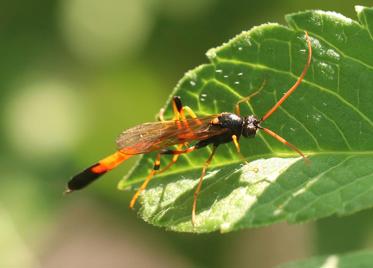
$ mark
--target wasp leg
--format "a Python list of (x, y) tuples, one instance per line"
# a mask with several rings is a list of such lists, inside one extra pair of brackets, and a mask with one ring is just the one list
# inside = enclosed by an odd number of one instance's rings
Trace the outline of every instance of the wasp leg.
[[(181, 114), (182, 105), (180, 97), (174, 97), (172, 101), (172, 105), (174, 114), (173, 120), (180, 120)], [(164, 122), (166, 121), (164, 117), (165, 109), (163, 108), (161, 108), (158, 117), (159, 121)]]
[[(145, 190), (147, 186), (150, 181), (156, 174), (164, 172), (164, 171), (172, 166), (177, 160), (179, 155), (182, 154), (191, 152), (199, 148), (201, 148), (196, 145), (183, 150), (168, 150), (166, 149), (157, 154), (153, 169), (152, 170), (147, 177), (143, 183), (134, 195), (130, 202), (129, 208), (133, 208), (136, 202), (136, 201), (143, 190)], [(161, 171), (159, 171), (160, 167), (160, 158), (162, 154), (169, 154), (174, 155), (173, 161)], [(178, 147), (183, 146), (181, 143)]]
[[(183, 106), (181, 99), (179, 96), (175, 96), (172, 100), (172, 106), (174, 115), (172, 120), (174, 120), (178, 126), (179, 129), (183, 127), (181, 123), (183, 122), (186, 128), (189, 128), (189, 125), (186, 119), (185, 112), (187, 112), (191, 118), (195, 119), (198, 124), (202, 124), (201, 123), (197, 116), (192, 109), (188, 106)], [(162, 108), (159, 113), (158, 117), (161, 122), (167, 121), (164, 118), (165, 109), (163, 108)]]
[(238, 101), (235, 106), (235, 113), (238, 115), (240, 115), (240, 104), (242, 104), (242, 103), (250, 101), (250, 99), (259, 93), (260, 93), (260, 92), (264, 87), (266, 83), (266, 81), (265, 79), (259, 89), (250, 95)]
[(181, 100), (182, 99), (178, 96), (174, 96), (172, 100), (172, 106), (174, 114), (173, 120), (178, 120), (182, 119), (182, 112), (183, 106)]
[(195, 145), (183, 150), (175, 150), (165, 149), (161, 151), (162, 156), (163, 154), (170, 155), (179, 155), (188, 153), (192, 152), (197, 149), (197, 145)]
[[(158, 174), (160, 174), (166, 171), (170, 168), (176, 163), (180, 156), (180, 154), (174, 154), (174, 155), (170, 163), (158, 172)], [(185, 144), (180, 144), (176, 147), (176, 151), (178, 151), (182, 150), (182, 149), (184, 145)]]
[[(173, 120), (184, 120), (186, 119), (185, 112), (187, 112), (191, 118), (196, 119), (198, 119), (197, 116), (193, 110), (188, 106), (183, 106), (181, 99), (179, 96), (175, 96), (172, 100), (172, 106), (174, 114)], [(162, 107), (159, 113), (158, 118), (161, 122), (167, 121), (164, 118), (165, 109), (163, 108)]]
[[(172, 107), (173, 105), (174, 115), (174, 120), (178, 120), (178, 121), (182, 120), (186, 120), (185, 112), (187, 112), (191, 118), (196, 119), (197, 119), (197, 117), (193, 110), (188, 106), (183, 106), (181, 101), (181, 97), (175, 96), (172, 101), (173, 102)], [(170, 168), (176, 163), (179, 158), (180, 154), (174, 154), (174, 155), (170, 163), (165, 167), (161, 170), (157, 172), (159, 174), (164, 172)], [(165, 121), (164, 116), (163, 117), (165, 110), (162, 108), (159, 114), (159, 118), (161, 121)], [(176, 151), (178, 151), (182, 150), (183, 146), (188, 146), (188, 143), (183, 143), (185, 144), (180, 144), (176, 147)], [(187, 121), (185, 126), (190, 127), (187, 125)]]
[(209, 143), (205, 141), (201, 141), (199, 142), (193, 146), (187, 148), (183, 150), (182, 149), (183, 146), (187, 146), (187, 143), (183, 144), (179, 144), (176, 150), (165, 149), (160, 152), (160, 154), (165, 155), (173, 155), (173, 158), (171, 162), (164, 168), (160, 171), (157, 173), (162, 173), (168, 169), (174, 164), (175, 164), (178, 159), (180, 155), (189, 153), (201, 148), (202, 148), (208, 145)]
[[(238, 142), (238, 139), (236, 135), (233, 135), (232, 138), (234, 144), (236, 148), (238, 154), (243, 162), (245, 162), (246, 166), (247, 165), (250, 163), (245, 159), (247, 158), (243, 155), (242, 154), (240, 150), (240, 146)], [(256, 167), (255, 167), (250, 170), (256, 173), (258, 173), (259, 169)]]
[[(181, 100), (181, 98), (177, 96), (173, 97), (173, 102), (174, 112), (179, 113), (179, 116), (181, 120), (186, 120), (185, 112), (187, 112), (191, 118), (198, 120), (196, 115), (192, 109), (188, 106), (183, 106)], [(167, 170), (174, 164), (176, 163), (180, 155), (181, 154), (175, 154), (171, 161), (166, 167), (162, 169), (159, 173), (162, 173)], [(180, 151), (183, 147), (184, 146), (188, 146), (188, 143), (184, 143), (177, 146), (176, 151)], [(189, 126), (187, 122), (185, 122), (186, 127), (189, 128)]]
[(163, 108), (161, 108), (159, 113), (158, 116), (159, 121), (164, 122), (166, 121), (164, 118), (165, 109)]
[(188, 125), (186, 122), (183, 107), (181, 100), (182, 99), (178, 96), (174, 96), (172, 100), (172, 106), (174, 114), (173, 120), (174, 120), (177, 125), (178, 129), (182, 129), (183, 128), (182, 123), (183, 121), (186, 127), (188, 127)]
[(136, 201), (143, 190), (145, 190), (149, 182), (154, 176), (158, 171), (160, 167), (160, 158), (161, 154), (159, 152), (156, 157), (156, 158), (153, 169), (152, 170), (147, 177), (143, 183), (131, 199), (129, 207), (132, 208), (133, 208), (136, 202)]
[[(213, 145), (213, 150), (209, 157), (205, 163), (202, 172), (197, 188), (194, 194), (194, 198), (192, 212), (192, 224), (195, 225), (195, 214), (197, 202), (197, 198), (200, 191), (202, 185), (202, 181), (206, 173), (206, 171), (211, 162), (214, 155), (216, 151), (217, 145)], [(196, 150), (204, 147), (208, 145), (209, 143), (210, 142), (204, 140), (199, 142), (195, 145), (188, 148), (184, 150), (172, 150), (166, 149), (161, 151), (160, 154), (165, 154), (174, 155), (174, 156), (192, 152)]]
[(241, 152), (240, 147), (237, 136), (236, 135), (232, 135), (232, 140), (234, 144), (236, 149), (239, 156), (242, 160), (243, 161), (247, 164), (248, 164), (248, 162), (244, 156), (243, 156)]
[(197, 116), (192, 109), (188, 106), (183, 106), (183, 110), (182, 108), (183, 113), (186, 112), (188, 113), (191, 118), (196, 119), (197, 119)]
[(187, 112), (190, 117), (197, 120), (197, 122), (200, 122), (197, 116), (193, 110), (188, 106), (183, 106), (181, 99), (179, 96), (175, 96), (174, 98), (173, 96), (172, 106), (174, 111), (175, 117), (174, 115), (174, 120), (186, 120), (185, 112)]
[(205, 177), (207, 169), (209, 166), (215, 154), (217, 148), (214, 144), (213, 149), (209, 157), (205, 163), (203, 167), (202, 172), (200, 177), (199, 182), (194, 194), (193, 204), (192, 211), (192, 225), (195, 226), (196, 220), (196, 213), (197, 201), (198, 195), (200, 191), (202, 186), (203, 178)]
[(186, 111), (192, 119), (196, 119), (194, 120), (198, 123), (197, 124), (201, 125), (202, 123), (200, 119), (199, 120), (197, 116), (194, 112), (189, 106), (184, 106), (182, 110), (184, 114), (184, 111)]
[(185, 112), (187, 112), (189, 116), (193, 119), (195, 119), (198, 124), (202, 124), (201, 123), (197, 116), (192, 109), (188, 106), (183, 106), (181, 100), (182, 99), (178, 96), (175, 96), (173, 99), (173, 105), (174, 113), (178, 112), (179, 113), (179, 117), (178, 119), (183, 121), (186, 128), (190, 128), (186, 119)]
[[(153, 169), (152, 170), (147, 177), (143, 183), (137, 191), (131, 200), (130, 203), (129, 208), (133, 208), (136, 202), (136, 201), (141, 193), (147, 186), (149, 182), (154, 176), (155, 174), (159, 173), (160, 163), (160, 158), (162, 154), (167, 154), (174, 155), (174, 156), (186, 153), (189, 153), (195, 150), (203, 147), (207, 145), (208, 144), (202, 143), (200, 142), (195, 145), (188, 148), (184, 150), (169, 150), (167, 149), (163, 150), (157, 154)], [(162, 173), (165, 170), (161, 170)]]
[[(173, 113), (174, 113), (173, 120), (176, 121), (180, 120), (181, 116), (181, 111), (183, 107), (181, 101), (180, 97), (174, 97), (172, 101)], [(164, 122), (166, 121), (164, 117), (165, 109), (163, 108), (161, 108), (159, 113), (158, 116), (158, 120), (162, 122)]]

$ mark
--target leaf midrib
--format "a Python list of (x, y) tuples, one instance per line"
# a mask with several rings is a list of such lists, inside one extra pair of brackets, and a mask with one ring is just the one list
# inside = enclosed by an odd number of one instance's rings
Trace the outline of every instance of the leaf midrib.
[[(333, 154), (334, 155), (339, 155), (360, 156), (366, 156), (373, 155), (373, 151), (329, 151), (311, 152), (303, 152), (308, 156), (317, 156)], [(274, 153), (258, 154), (246, 158), (246, 160), (253, 161), (251, 160), (256, 160), (260, 158), (271, 158), (278, 157), (295, 158), (300, 156), (294, 153)], [(168, 176), (175, 175), (182, 173), (189, 172), (201, 169), (204, 165), (194, 165), (196, 166), (180, 169), (174, 171), (162, 173), (163, 174), (156, 175), (156, 179), (160, 179)], [(222, 168), (227, 165), (240, 164), (243, 162), (240, 160), (236, 160), (232, 161), (228, 161), (217, 165), (211, 164), (210, 169)], [(142, 178), (140, 179), (133, 180), (127, 183), (123, 183), (123, 189), (139, 183), (145, 180)]]
[[(347, 184), (337, 188), (331, 192), (326, 193), (321, 195), (322, 196), (326, 196), (342, 190), (346, 188), (346, 187), (359, 181), (363, 178), (365, 178), (372, 175), (373, 173), (369, 173), (359, 177), (352, 181)], [(312, 179), (312, 180), (319, 179), (319, 178), (345, 163), (347, 161), (353, 158), (353, 156), (348, 156), (348, 157), (342, 160), (341, 162), (334, 166), (328, 168), (324, 171)], [(270, 201), (271, 202), (268, 203), (273, 204), (284, 196), (286, 195), (294, 189), (288, 189), (288, 190)], [(212, 186), (218, 182), (220, 180), (216, 180), (214, 183), (207, 186), (200, 191), (200, 195), (201, 194), (207, 190)], [(183, 220), (187, 221), (191, 217), (189, 216), (186, 216), (178, 218), (178, 221)], [(291, 214), (297, 215), (305, 209), (306, 208), (304, 207), (299, 210)], [(314, 200), (310, 203), (305, 206), (308, 207), (313, 203), (317, 202), (319, 200), (320, 196), (318, 198)], [(186, 203), (191, 200), (191, 196), (185, 200), (184, 201), (182, 205)], [(362, 193), (361, 192), (358, 196), (364, 194), (372, 189), (372, 187)], [(288, 199), (284, 201), (284, 203), (280, 206), (286, 206), (284, 205), (292, 199)], [(165, 211), (163, 210), (162, 210), (157, 213), (159, 214), (154, 215), (155, 217), (160, 214), (161, 214)], [(278, 222), (282, 220), (279, 218), (274, 220), (274, 222)], [(304, 186), (308, 182), (304, 182), (300, 187), (299, 185), (300, 188)], [(356, 199), (357, 197), (357, 196), (356, 196), (349, 201)], [(177, 222), (173, 221), (172, 225), (176, 223)], [(170, 207), (166, 210), (174, 208)], [(267, 224), (262, 224), (265, 225)]]

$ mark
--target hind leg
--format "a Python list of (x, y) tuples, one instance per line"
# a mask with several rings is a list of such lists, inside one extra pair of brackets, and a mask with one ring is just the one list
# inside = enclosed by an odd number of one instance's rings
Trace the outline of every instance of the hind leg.
[(143, 190), (145, 190), (147, 186), (150, 181), (154, 176), (156, 174), (160, 167), (160, 158), (161, 154), (159, 153), (158, 153), (155, 160), (153, 168), (143, 183), (131, 199), (129, 207), (132, 208), (133, 208), (136, 202), (136, 201)]
[(196, 220), (196, 214), (197, 202), (198, 196), (202, 186), (203, 178), (205, 177), (206, 173), (207, 170), (215, 154), (217, 147), (218, 146), (214, 146), (212, 151), (209, 157), (205, 163), (203, 167), (202, 172), (200, 177), (199, 182), (194, 194), (193, 204), (192, 211), (192, 225), (195, 226)]
[[(189, 107), (187, 106), (183, 106), (182, 102), (180, 97), (175, 96), (172, 101), (172, 103), (174, 114), (174, 120), (179, 120), (185, 121), (186, 119), (185, 112), (187, 112), (190, 117), (194, 119), (198, 120), (196, 115), (193, 110)], [(170, 168), (176, 163), (180, 156), (180, 154), (174, 154), (174, 155), (171, 161), (168, 165), (158, 172), (157, 173), (159, 174), (164, 172)], [(176, 146), (176, 151), (181, 151), (184, 146), (189, 146), (187, 145), (189, 144), (185, 143), (184, 144), (180, 144)], [(164, 109), (161, 109), (159, 116), (159, 117), (161, 121), (165, 121), (163, 116), (164, 112)]]

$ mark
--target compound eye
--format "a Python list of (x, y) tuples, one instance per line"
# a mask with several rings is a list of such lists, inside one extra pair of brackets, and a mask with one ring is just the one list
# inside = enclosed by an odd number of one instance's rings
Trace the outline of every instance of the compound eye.
[(256, 127), (251, 126), (247, 126), (245, 129), (245, 133), (246, 135), (244, 136), (249, 137), (254, 137), (256, 134)]

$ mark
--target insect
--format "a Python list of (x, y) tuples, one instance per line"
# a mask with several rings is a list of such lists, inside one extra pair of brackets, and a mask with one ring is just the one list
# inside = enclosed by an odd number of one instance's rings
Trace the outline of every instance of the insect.
[[(307, 157), (295, 146), (271, 130), (261, 126), (281, 105), (296, 89), (301, 83), (306, 74), (311, 62), (312, 54), (311, 42), (307, 32), (305, 32), (306, 41), (308, 48), (308, 56), (307, 61), (301, 74), (295, 83), (267, 113), (260, 119), (254, 115), (245, 116), (241, 116), (240, 109), (241, 104), (247, 102), (261, 91), (265, 84), (263, 83), (260, 89), (236, 103), (234, 113), (226, 112), (201, 118), (197, 116), (190, 107), (182, 105), (180, 97), (173, 97), (172, 104), (174, 115), (173, 120), (166, 121), (163, 117), (164, 110), (160, 110), (160, 122), (147, 123), (136, 126), (121, 133), (116, 142), (118, 149), (115, 153), (103, 159), (76, 175), (68, 182), (66, 192), (67, 193), (84, 188), (107, 172), (113, 169), (123, 162), (132, 157), (139, 154), (144, 154), (152, 152), (158, 152), (154, 164), (153, 168), (143, 183), (134, 195), (129, 206), (133, 208), (140, 194), (147, 186), (154, 175), (159, 174), (169, 169), (172, 165), (176, 163), (180, 155), (189, 153), (212, 144), (212, 151), (204, 164), (200, 178), (194, 194), (192, 209), (192, 224), (195, 225), (196, 220), (197, 198), (202, 186), (203, 179), (216, 151), (217, 147), (221, 144), (232, 142), (241, 158), (239, 141), (241, 137), (248, 138), (254, 137), (260, 129), (287, 146), (296, 152), (306, 161)], [(162, 155), (173, 155), (171, 162), (162, 169), (160, 169)], [(186, 119), (186, 112), (191, 117)], [(171, 150), (171, 146), (178, 146)], [(189, 143), (195, 143), (191, 147)]]

